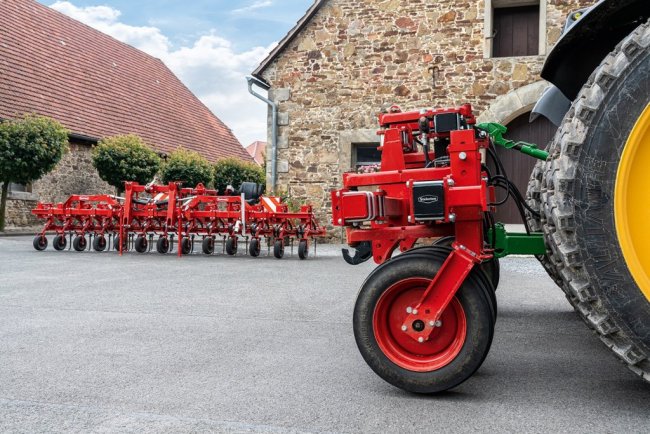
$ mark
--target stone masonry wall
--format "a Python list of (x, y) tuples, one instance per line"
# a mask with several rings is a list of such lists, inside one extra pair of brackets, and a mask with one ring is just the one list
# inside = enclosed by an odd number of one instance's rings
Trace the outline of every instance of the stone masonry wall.
[[(329, 191), (340, 186), (342, 173), (350, 170), (349, 140), (372, 137), (377, 125), (376, 116), (382, 107), (397, 104), (405, 110), (436, 106), (455, 106), (470, 101), (478, 112), (486, 109), (495, 98), (518, 88), (540, 80), (539, 75), (544, 59), (544, 55), (512, 58), (484, 58), (485, 0), (329, 0), (302, 32), (266, 70), (263, 77), (273, 86), (269, 95), (279, 103), (280, 119), (278, 186), (299, 200), (313, 202), (323, 223), (329, 221)], [(547, 52), (559, 38), (566, 17), (571, 11), (593, 4), (593, 0), (547, 0)], [(432, 88), (432, 66), (440, 70), (437, 89)]]
[(40, 180), (34, 183), (32, 191), (37, 195), (40, 201), (49, 202), (60, 202), (66, 200), (71, 194), (115, 194), (115, 189), (100, 179), (92, 164), (92, 150), (91, 146), (80, 144), (70, 144), (70, 151), (63, 158), (54, 171), (46, 175)]
[(38, 226), (40, 222), (32, 216), (30, 212), (36, 205), (37, 201), (48, 202), (61, 202), (67, 199), (71, 194), (92, 194), (115, 193), (115, 189), (100, 179), (92, 164), (91, 145), (71, 143), (70, 150), (52, 172), (46, 175), (41, 179), (33, 183), (31, 194), (19, 193), (9, 197), (7, 202), (6, 225), (8, 230)]

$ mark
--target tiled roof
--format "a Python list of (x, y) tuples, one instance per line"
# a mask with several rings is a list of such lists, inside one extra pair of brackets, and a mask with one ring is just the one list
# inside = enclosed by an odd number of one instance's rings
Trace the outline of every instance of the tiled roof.
[(0, 0), (0, 118), (14, 118), (26, 113), (36, 113), (57, 119), (75, 134), (95, 138), (132, 133), (137, 134), (159, 151), (168, 153), (180, 146), (199, 152), (211, 161), (224, 157), (233, 156), (250, 161), (250, 157), (228, 127), (209, 111), (161, 61), (115, 39), (32, 0)]
[(256, 163), (260, 165), (264, 164), (265, 157), (265, 153), (267, 144), (266, 142), (259, 141), (255, 141), (249, 145), (245, 148), (248, 153), (252, 156)]

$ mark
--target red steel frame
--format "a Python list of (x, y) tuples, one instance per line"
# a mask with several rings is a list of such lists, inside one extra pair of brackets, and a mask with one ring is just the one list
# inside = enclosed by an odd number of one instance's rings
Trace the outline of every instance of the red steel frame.
[[(53, 232), (58, 235), (73, 234), (84, 236), (89, 233), (98, 236), (117, 234), (120, 240), (127, 240), (130, 234), (138, 236), (157, 235), (165, 238), (172, 234), (177, 235), (179, 247), (184, 238), (200, 236), (205, 237), (230, 237), (237, 241), (238, 237), (257, 239), (262, 237), (278, 239), (284, 243), (284, 238), (292, 238), (309, 243), (312, 238), (325, 236), (325, 229), (319, 226), (310, 205), (302, 206), (299, 212), (290, 212), (287, 205), (276, 197), (261, 197), (259, 203), (252, 205), (247, 203), (244, 196), (222, 196), (200, 184), (195, 188), (182, 188), (179, 182), (166, 185), (141, 185), (127, 181), (123, 198), (107, 195), (84, 196), (80, 195), (71, 196), (66, 202), (57, 204), (39, 203), (32, 213), (46, 222), (40, 236)], [(120, 241), (119, 250), (121, 255), (125, 244)], [(182, 256), (182, 249), (178, 247), (178, 255)]]
[[(387, 261), (398, 246), (402, 252), (412, 248), (418, 239), (454, 236), (453, 250), (417, 304), (411, 307), (403, 324), (408, 325), (419, 319), (429, 325), (437, 321), (475, 265), (492, 258), (492, 252), (485, 247), (483, 222), (485, 213), (491, 210), (487, 201), (493, 201), (494, 191), (487, 184), (487, 174), (482, 167), (487, 149), (490, 145), (488, 135), (473, 128), (476, 123), (470, 104), (458, 108), (405, 113), (394, 107), (390, 113), (380, 115), (382, 144), (379, 148), (382, 154), (381, 172), (361, 174), (349, 173), (343, 175), (343, 189), (332, 192), (333, 221), (335, 225), (346, 227), (347, 241), (353, 248), (363, 242), (371, 242), (374, 260), (379, 264)], [(444, 215), (435, 220), (417, 221), (414, 210), (413, 195), (414, 182), (441, 181), (444, 189)], [(443, 167), (425, 167), (427, 160), (424, 151), (417, 150), (416, 139), (449, 139), (447, 150), (449, 163)], [(462, 129), (439, 133), (435, 133), (435, 115), (456, 114), (465, 122)], [(405, 327), (409, 336), (419, 342), (427, 341), (434, 328), (426, 327), (420, 333), (411, 327)], [(428, 131), (420, 131), (423, 120), (429, 125)], [(436, 156), (429, 150), (428, 160), (433, 161)]]

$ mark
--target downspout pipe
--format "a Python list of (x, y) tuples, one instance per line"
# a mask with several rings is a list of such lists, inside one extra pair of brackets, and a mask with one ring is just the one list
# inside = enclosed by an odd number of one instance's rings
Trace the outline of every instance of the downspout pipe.
[(253, 88), (254, 85), (264, 90), (268, 91), (271, 87), (264, 82), (252, 76), (248, 76), (247, 78), (249, 93), (267, 104), (272, 110), (272, 133), (271, 156), (271, 192), (275, 193), (277, 181), (277, 155), (278, 133), (278, 105), (269, 99), (255, 92)]

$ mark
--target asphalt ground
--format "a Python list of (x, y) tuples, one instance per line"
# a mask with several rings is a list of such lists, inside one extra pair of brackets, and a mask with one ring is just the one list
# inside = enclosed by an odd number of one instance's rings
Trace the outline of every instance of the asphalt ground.
[(202, 256), (184, 257), (130, 254), (120, 257), (113, 253), (34, 252), (29, 237), (0, 238), (0, 432), (357, 432), (380, 433), (435, 432), (650, 432), (650, 387), (622, 366), (576, 316), (560, 292), (533, 258), (513, 258), (502, 261), (502, 281), (498, 291), (499, 317), (491, 353), (476, 375), (453, 391), (436, 396), (410, 395), (385, 383), (368, 368), (356, 349), (351, 326), (352, 310), (358, 287), (375, 265), (347, 266), (333, 246), (319, 247), (319, 256), (302, 262), (297, 258)]

